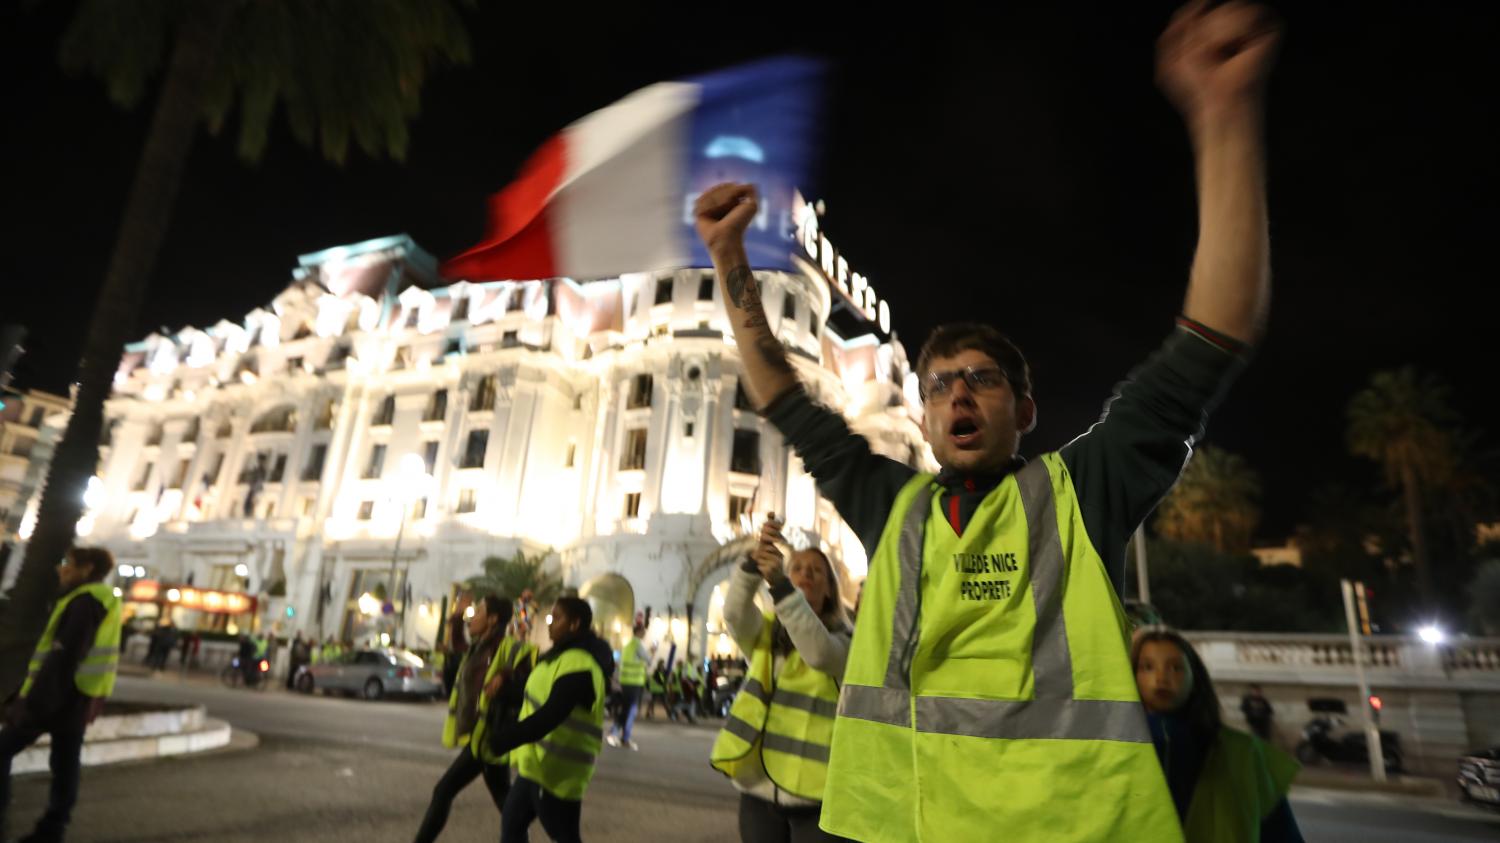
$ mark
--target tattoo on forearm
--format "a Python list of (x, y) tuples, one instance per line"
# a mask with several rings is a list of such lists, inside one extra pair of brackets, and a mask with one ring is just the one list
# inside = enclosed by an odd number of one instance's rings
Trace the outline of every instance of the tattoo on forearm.
[(752, 300), (759, 302), (758, 286), (751, 270), (746, 265), (739, 265), (730, 269), (726, 276), (726, 285), (730, 301), (737, 307), (744, 309), (749, 307)]
[(754, 333), (753, 345), (767, 366), (775, 372), (790, 375), (794, 374), (793, 368), (780, 341), (771, 332), (763, 307), (758, 283), (748, 266), (740, 265), (729, 270), (724, 279), (730, 302), (745, 312), (743, 327)]

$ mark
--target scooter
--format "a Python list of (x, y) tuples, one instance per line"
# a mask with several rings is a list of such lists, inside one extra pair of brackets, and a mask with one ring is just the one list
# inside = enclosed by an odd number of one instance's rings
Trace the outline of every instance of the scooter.
[[(1313, 719), (1304, 727), (1301, 740), (1294, 751), (1298, 761), (1309, 766), (1327, 761), (1338, 764), (1368, 765), (1369, 759), (1366, 735), (1359, 730), (1336, 734), (1335, 730), (1339, 722), (1334, 716), (1324, 713), (1315, 713)], [(1384, 765), (1387, 772), (1401, 772), (1404, 768), (1398, 733), (1382, 729), (1379, 734)]]
[(221, 673), (221, 681), (228, 687), (238, 687), (242, 685), (253, 688), (263, 689), (270, 684), (270, 665), (268, 660), (263, 658), (253, 665), (254, 670), (248, 671), (242, 668), (240, 658), (236, 655)]

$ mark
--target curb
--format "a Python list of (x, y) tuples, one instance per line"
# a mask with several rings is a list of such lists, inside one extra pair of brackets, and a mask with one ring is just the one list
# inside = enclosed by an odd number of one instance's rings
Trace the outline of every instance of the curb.
[[(226, 721), (205, 718), (200, 728), (180, 733), (118, 738), (85, 742), (81, 757), (82, 766), (87, 767), (200, 753), (227, 748), (253, 748), (259, 741), (257, 736), (247, 733), (250, 745), (241, 747), (234, 747), (235, 732)], [(15, 756), (12, 765), (13, 773), (22, 774), (46, 771), (49, 767), (50, 745), (43, 744), (33, 746)]]
[(1411, 776), (1397, 776), (1389, 778), (1386, 782), (1377, 782), (1370, 778), (1326, 773), (1309, 772), (1305, 768), (1293, 781), (1294, 787), (1336, 791), (1349, 791), (1365, 793), (1379, 793), (1423, 797), (1445, 798), (1450, 794), (1447, 785), (1440, 779)]

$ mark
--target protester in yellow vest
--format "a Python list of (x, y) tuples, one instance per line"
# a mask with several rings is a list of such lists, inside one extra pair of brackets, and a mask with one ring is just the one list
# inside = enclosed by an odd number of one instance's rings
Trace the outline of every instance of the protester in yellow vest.
[(614, 667), (612, 648), (592, 631), (593, 613), (588, 603), (574, 596), (557, 599), (548, 618), (551, 649), (538, 660), (524, 688), (524, 702), (518, 722), (495, 731), (489, 739), (491, 750), (498, 755), (509, 753), (518, 771), (502, 816), (501, 843), (526, 843), (532, 822), (539, 820), (548, 837), (560, 843), (579, 841), (582, 803), (603, 741), (603, 715), (606, 692)]
[(1157, 627), (1137, 631), (1132, 648), (1132, 662), (1154, 741), (1188, 843), (1302, 843), (1303, 838), (1285, 796), (1300, 766), (1289, 755), (1257, 738), (1222, 725), (1220, 703), (1207, 670), (1192, 645), (1176, 632)]
[[(1157, 79), (1186, 121), (1194, 150), (1201, 224), (1182, 317), (1160, 351), (1119, 386), (1102, 420), (1060, 450), (1027, 462), (1018, 456), (1020, 436), (1036, 426), (1037, 408), (1025, 356), (992, 326), (972, 324), (940, 326), (924, 345), (915, 365), (924, 435), (942, 472), (935, 477), (876, 453), (838, 414), (820, 406), (801, 388), (791, 358), (768, 320), (743, 239), (759, 210), (753, 185), (724, 184), (707, 190), (695, 203), (695, 224), (717, 271), (751, 399), (790, 445), (870, 555), (868, 579), (841, 689), (819, 824), (831, 833), (863, 840), (1178, 841), (1182, 834), (1151, 740), (1130, 667), (1126, 623), (1118, 598), (1127, 539), (1175, 481), (1205, 422), (1261, 329), (1269, 299), (1269, 256), (1262, 131), (1263, 91), (1279, 31), (1269, 11), (1254, 5), (1192, 3), (1177, 13), (1158, 43)], [(1068, 331), (1068, 313), (1002, 313), (1033, 330)], [(960, 285), (1013, 283), (991, 264), (964, 272)], [(1099, 337), (1081, 333), (1075, 345), (1102, 359)], [(957, 307), (970, 309), (961, 286), (952, 291)]]
[(525, 676), (516, 674), (528, 668), (535, 649), (511, 639), (505, 633), (513, 608), (509, 600), (490, 594), (473, 601), (473, 613), (467, 621), (469, 647), (458, 669), (443, 729), (442, 742), (445, 747), (461, 749), (434, 789), (430, 803), (415, 839), (416, 843), (429, 843), (437, 838), (447, 821), (453, 800), (476, 778), (481, 776), (498, 810), (503, 810), (509, 788), (509, 771), (505, 759), (491, 755), (485, 742), (486, 718), (492, 700), (509, 680), (525, 682)]
[[(837, 840), (817, 827), (838, 696), (852, 631), (845, 616), (835, 569), (823, 552), (813, 547), (795, 552), (784, 572), (780, 525), (773, 519), (764, 524), (757, 547), (733, 575), (724, 605), (724, 621), (733, 639), (750, 657), (749, 671), (710, 754), (713, 766), (730, 777), (741, 795), (738, 824), (742, 842)], [(769, 586), (775, 614), (763, 614), (753, 601), (762, 581)]]
[(618, 680), (621, 691), (621, 702), (615, 722), (606, 739), (608, 745), (618, 747), (624, 745), (636, 751), (639, 747), (632, 737), (633, 727), (647, 682), (647, 669), (650, 662), (650, 654), (642, 639), (645, 633), (645, 625), (638, 623), (634, 626), (632, 637), (623, 644), (621, 649)]
[(112, 588), (101, 581), (116, 568), (113, 556), (103, 548), (72, 548), (57, 569), (61, 595), (38, 642), (20, 693), (5, 707), (5, 726), (0, 731), (0, 839), (4, 838), (10, 795), (11, 760), (45, 733), (51, 736), (50, 767), (53, 779), (47, 808), (29, 839), (50, 841), (61, 840), (77, 799), (84, 732), (113, 690), (121, 639), (121, 605)]

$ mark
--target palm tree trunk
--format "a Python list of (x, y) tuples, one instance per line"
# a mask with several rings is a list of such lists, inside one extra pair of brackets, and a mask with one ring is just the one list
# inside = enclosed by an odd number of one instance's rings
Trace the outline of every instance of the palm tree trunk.
[(1414, 466), (1408, 461), (1401, 466), (1401, 474), (1404, 505), (1408, 532), (1417, 578), (1417, 587), (1423, 610), (1427, 612), (1433, 611), (1436, 607), (1423, 526), (1420, 487)]
[(173, 51), (87, 335), (79, 367), (72, 415), (52, 460), (42, 494), (35, 527), (11, 593), (10, 610), (0, 617), (0, 700), (19, 687), (32, 648), (43, 627), (58, 584), (53, 568), (73, 543), (86, 482), (96, 472), (104, 403), (109, 396), (124, 346), (134, 332), (144, 294), (167, 229), (197, 125), (203, 84), (236, 4), (198, 0), (179, 26)]

